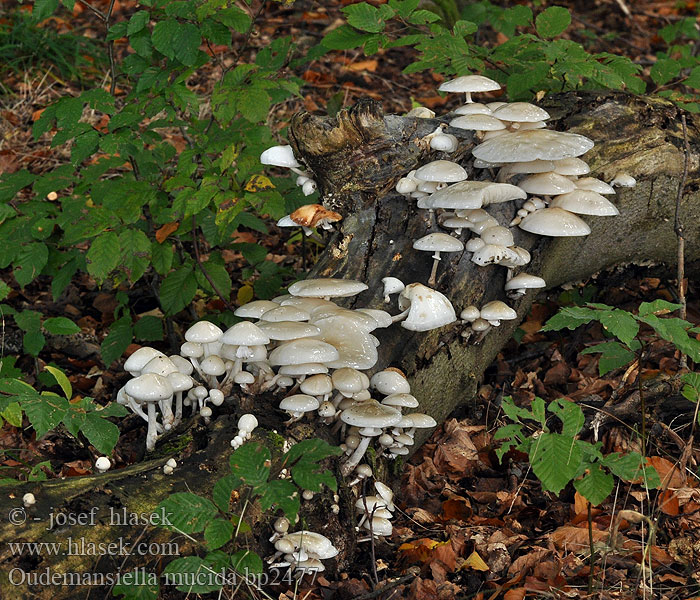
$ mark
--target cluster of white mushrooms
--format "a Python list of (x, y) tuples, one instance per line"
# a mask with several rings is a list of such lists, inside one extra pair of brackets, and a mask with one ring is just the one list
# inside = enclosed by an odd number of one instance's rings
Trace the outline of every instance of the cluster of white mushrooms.
[[(379, 341), (371, 332), (397, 323), (411, 331), (428, 331), (459, 320), (450, 300), (434, 288), (442, 253), (470, 251), (477, 266), (497, 264), (507, 268), (506, 296), (515, 299), (530, 289), (546, 286), (542, 278), (515, 270), (530, 263), (530, 252), (516, 245), (513, 227), (548, 236), (577, 236), (589, 234), (590, 228), (577, 214), (608, 216), (620, 213), (604, 195), (616, 193), (612, 187), (588, 175), (588, 165), (578, 158), (594, 145), (584, 136), (545, 129), (549, 113), (530, 103), (475, 103), (470, 94), (501, 89), (496, 82), (481, 76), (465, 76), (442, 84), (439, 90), (466, 93), (466, 103), (449, 122), (449, 127), (473, 130), (481, 143), (474, 148), (475, 168), (500, 169), (495, 182), (468, 180), (468, 173), (459, 163), (439, 159), (408, 173), (396, 183), (396, 192), (418, 200), (418, 208), (430, 211), (430, 224), (445, 231), (433, 231), (415, 242), (414, 249), (432, 253), (433, 267), (426, 285), (416, 282), (407, 285), (391, 275), (383, 279), (385, 302), (398, 293), (397, 314), (374, 308), (346, 309), (330, 299), (354, 297), (368, 288), (363, 282), (337, 279), (310, 279), (292, 284), (283, 297), (248, 302), (233, 313), (243, 320), (225, 331), (204, 320), (188, 329), (179, 355), (167, 356), (151, 348), (141, 348), (126, 360), (125, 369), (134, 377), (118, 392), (117, 400), (148, 421), (147, 450), (153, 450), (158, 435), (176, 426), (183, 416), (183, 406), (190, 406), (206, 420), (236, 387), (239, 394), (285, 393), (278, 407), (289, 415), (288, 424), (313, 417), (341, 432), (346, 457), (340, 467), (358, 497), (355, 506), (360, 520), (357, 528), (369, 532), (369, 538), (390, 535), (394, 506), (390, 488), (374, 480), (375, 496), (361, 496), (357, 483), (372, 476), (372, 469), (361, 461), (372, 443), (378, 454), (393, 458), (409, 453), (416, 429), (436, 427), (434, 419), (422, 413), (402, 413), (420, 406), (403, 374), (393, 367), (370, 375), (377, 362)], [(289, 521), (283, 518), (276, 520), (272, 538), (277, 552), (269, 562), (302, 570), (323, 570), (322, 561), (338, 554), (329, 539), (310, 531), (288, 533)], [(460, 314), (464, 339), (477, 332), (476, 343), (502, 321), (516, 318), (516, 312), (499, 299), (480, 307), (468, 306)], [(261, 163), (292, 169), (305, 195), (313, 193), (317, 186), (297, 161), (290, 146), (274, 146), (261, 154)], [(329, 228), (343, 216), (311, 203), (279, 221), (282, 226)], [(443, 123), (421, 142), (447, 154), (457, 149), (458, 140)], [(515, 219), (506, 226), (487, 211), (488, 205), (511, 201), (522, 202)], [(242, 415), (232, 445), (236, 449), (248, 439), (258, 423), (254, 415)], [(434, 112), (419, 107), (408, 116), (433, 119)], [(634, 185), (634, 179), (621, 175), (613, 184)], [(470, 240), (459, 239), (465, 229), (475, 234)]]

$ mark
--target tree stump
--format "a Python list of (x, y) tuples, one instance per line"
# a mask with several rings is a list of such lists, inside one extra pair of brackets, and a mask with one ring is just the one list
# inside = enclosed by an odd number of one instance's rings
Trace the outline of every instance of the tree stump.
[[(686, 158), (679, 109), (664, 100), (623, 94), (570, 93), (548, 98), (543, 104), (553, 116), (549, 127), (587, 135), (597, 144), (584, 158), (598, 177), (608, 181), (621, 171), (636, 177), (637, 187), (619, 189), (614, 201), (622, 214), (618, 217), (585, 217), (593, 232), (584, 238), (543, 238), (515, 229), (516, 243), (530, 251), (533, 259), (526, 271), (544, 277), (550, 287), (585, 278), (612, 265), (665, 263), (671, 269), (676, 262), (677, 244), (673, 223), (676, 199), (686, 159), (689, 170), (681, 198), (681, 215), (686, 241), (687, 269), (693, 272), (700, 263), (700, 119), (687, 114), (687, 139), (691, 152)], [(354, 278), (369, 284), (369, 290), (348, 304), (384, 309), (381, 278), (392, 274), (406, 283), (427, 281), (432, 262), (412, 248), (413, 240), (427, 233), (430, 225), (425, 213), (392, 191), (397, 180), (412, 169), (437, 158), (461, 159), (473, 179), (481, 176), (471, 166), (470, 151), (475, 142), (469, 132), (447, 129), (461, 140), (458, 151), (448, 156), (431, 150), (424, 138), (442, 121), (384, 115), (378, 102), (364, 101), (332, 118), (300, 114), (294, 117), (288, 134), (296, 155), (312, 170), (326, 205), (345, 216), (339, 231), (333, 236), (311, 276)], [(98, 476), (22, 484), (15, 489), (1, 489), (0, 598), (74, 598), (83, 587), (19, 583), (22, 573), (114, 573), (141, 567), (158, 574), (170, 556), (50, 555), (46, 552), (13, 551), (8, 542), (63, 542), (64, 548), (69, 537), (84, 544), (124, 540), (128, 542), (173, 540), (166, 530), (142, 525), (110, 525), (110, 510), (147, 515), (170, 493), (190, 490), (209, 496), (214, 483), (226, 473), (234, 421), (224, 415), (193, 440), (173, 476), (162, 476), (162, 458)], [(513, 320), (491, 330), (479, 345), (464, 343), (458, 323), (421, 334), (397, 326), (375, 332), (381, 343), (378, 369), (391, 365), (401, 368), (411, 380), (413, 394), (421, 401), (421, 410), (441, 421), (457, 406), (471, 400), (483, 373), (519, 324)], [(458, 312), (465, 306), (504, 297), (505, 269), (497, 267), (480, 268), (470, 261), (470, 252), (443, 257), (438, 272), (437, 289), (449, 297)], [(346, 543), (340, 561), (351, 559), (350, 507), (343, 507), (340, 521), (323, 511), (308, 515), (309, 524), (330, 527), (335, 545)], [(96, 521), (48, 528), (51, 514), (88, 514), (95, 509)], [(21, 506), (22, 495), (32, 490), (38, 503), (26, 513), (26, 523), (11, 523), (6, 516)], [(509, 223), (517, 210), (512, 202), (489, 207), (500, 223)], [(526, 315), (536, 294), (529, 292), (514, 304), (521, 320)], [(261, 526), (253, 529), (263, 550), (268, 531)], [(256, 400), (256, 411), (269, 411), (271, 398)], [(177, 538), (182, 553), (198, 550), (183, 538)], [(95, 596), (108, 592), (108, 584), (89, 587)]]

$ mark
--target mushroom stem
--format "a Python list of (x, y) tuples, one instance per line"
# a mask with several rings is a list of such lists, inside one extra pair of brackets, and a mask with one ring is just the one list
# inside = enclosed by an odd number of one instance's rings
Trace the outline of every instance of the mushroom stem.
[(473, 101), (471, 97), (471, 92), (467, 92), (465, 93), (466, 97), (466, 103), (472, 103)]
[(178, 391), (175, 396), (176, 400), (176, 406), (175, 410), (173, 426), (177, 426), (182, 420), (183, 409), (182, 396), (182, 391)]
[(148, 426), (146, 440), (146, 448), (149, 452), (154, 449), (157, 437), (157, 422), (156, 403), (152, 401), (148, 403)]
[(359, 444), (353, 453), (345, 463), (341, 467), (341, 474), (344, 476), (348, 476), (352, 472), (362, 459), (369, 445), (371, 438), (367, 436), (362, 436)]
[(432, 258), (434, 259), (429, 279), (428, 280), (428, 286), (433, 287), (435, 286), (438, 265), (441, 259), (440, 256), (440, 252), (436, 251)]
[(392, 316), (392, 323), (395, 323), (403, 320), (408, 316), (410, 309), (410, 305), (406, 310), (396, 315)]

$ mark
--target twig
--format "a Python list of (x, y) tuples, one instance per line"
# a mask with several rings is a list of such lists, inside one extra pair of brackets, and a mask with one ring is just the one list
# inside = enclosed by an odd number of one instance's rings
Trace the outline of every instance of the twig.
[(233, 312), (235, 309), (229, 302), (225, 295), (221, 293), (202, 263), (199, 251), (197, 236), (197, 228), (195, 215), (192, 215), (192, 240), (196, 263), (204, 276), (214, 291), (220, 298), (229, 311)]
[[(686, 116), (682, 113), (681, 121), (684, 145), (684, 165), (682, 177), (678, 189), (676, 199), (674, 222), (674, 230), (678, 239), (677, 260), (677, 282), (680, 307), (680, 319), (685, 319), (687, 312), (686, 292), (685, 287), (684, 258), (685, 240), (683, 234), (683, 226), (680, 219), (681, 200), (686, 183), (688, 173), (689, 151), (689, 145), (687, 135)], [(681, 352), (680, 363), (680, 369), (687, 369), (687, 355)]]
[(594, 544), (593, 531), (592, 508), (591, 502), (587, 501), (587, 514), (588, 526), (589, 546), (590, 551), (589, 564), (588, 593), (590, 597), (593, 593), (594, 571), (596, 555)]
[(417, 577), (417, 574), (409, 574), (395, 580), (375, 589), (372, 591), (355, 597), (354, 600), (370, 600), (379, 596), (382, 594), (403, 584), (413, 580)]
[(626, 16), (631, 18), (631, 12), (630, 10), (625, 3), (624, 0), (616, 0), (616, 2), (622, 11)]
[[(85, 0), (78, 0), (80, 3), (91, 11), (101, 19), (105, 25), (106, 33), (108, 33), (111, 19), (116, 0), (111, 0), (106, 13), (103, 12)], [(110, 76), (111, 80), (110, 85), (110, 93), (113, 97), (116, 87), (116, 66), (114, 54), (114, 40), (107, 41), (107, 48), (110, 67)]]

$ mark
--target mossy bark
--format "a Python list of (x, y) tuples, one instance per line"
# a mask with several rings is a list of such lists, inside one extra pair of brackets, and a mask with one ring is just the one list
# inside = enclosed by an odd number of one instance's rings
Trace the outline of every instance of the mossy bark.
[[(425, 139), (442, 121), (384, 116), (379, 105), (369, 100), (339, 114), (336, 119), (297, 114), (290, 128), (290, 141), (319, 184), (325, 203), (345, 216), (340, 228), (312, 273), (317, 276), (354, 278), (365, 281), (370, 289), (357, 299), (357, 305), (384, 308), (381, 278), (392, 274), (406, 283), (427, 281), (432, 261), (412, 248), (413, 240), (425, 234), (431, 225), (425, 213), (392, 192), (397, 179), (430, 159), (464, 157), (469, 171), (472, 135), (464, 131), (449, 130), (461, 139), (458, 153), (447, 156), (431, 151)], [(196, 431), (188, 453), (172, 476), (162, 475), (162, 458), (103, 475), (29, 484), (0, 491), (0, 598), (74, 598), (87, 587), (16, 585), (22, 573), (115, 573), (139, 566), (158, 574), (171, 557), (150, 554), (126, 557), (108, 553), (52, 556), (44, 549), (32, 556), (26, 549), (14, 551), (7, 542), (61, 542), (65, 552), (69, 537), (84, 544), (103, 542), (176, 542), (182, 555), (198, 549), (185, 537), (175, 537), (161, 528), (139, 525), (109, 525), (113, 512), (148, 516), (169, 493), (190, 490), (206, 495), (226, 472), (233, 421), (227, 416), (217, 419), (209, 429)], [(634, 263), (675, 265), (677, 244), (672, 222), (685, 158), (679, 110), (665, 101), (619, 94), (567, 94), (548, 99), (545, 105), (553, 117), (551, 127), (588, 135), (597, 145), (586, 157), (594, 174), (606, 180), (623, 171), (637, 177), (637, 187), (619, 189), (614, 201), (622, 212), (618, 218), (587, 218), (593, 232), (585, 238), (544, 239), (516, 230), (516, 243), (531, 251), (533, 259), (526, 271), (542, 275), (550, 286), (585, 278), (606, 267)], [(396, 327), (374, 331), (381, 342), (379, 369), (392, 364), (406, 371), (423, 410), (441, 421), (460, 404), (470, 401), (485, 370), (519, 324), (513, 321), (491, 330), (480, 345), (464, 343), (459, 323), (421, 334)], [(476, 268), (467, 252), (443, 257), (438, 272), (437, 288), (451, 299), (458, 312), (464, 306), (503, 297), (505, 268)], [(694, 267), (700, 260), (699, 120), (687, 114), (688, 174), (680, 202), (687, 258)], [(351, 537), (326, 508), (307, 518), (322, 531), (337, 527), (334, 542), (347, 544), (343, 556), (350, 556)], [(31, 490), (38, 499), (23, 525), (8, 522), (9, 510), (20, 508), (22, 495)], [(96, 512), (95, 521), (49, 529), (49, 514), (89, 514)], [(516, 210), (513, 202), (489, 208), (500, 222), (508, 223)], [(530, 292), (514, 305), (523, 319), (535, 295)], [(257, 528), (253, 537), (264, 543), (264, 528)], [(94, 595), (108, 591), (109, 585), (92, 587)], [(351, 518), (348, 510), (341, 516), (345, 525)], [(263, 443), (275, 444), (263, 435)]]

